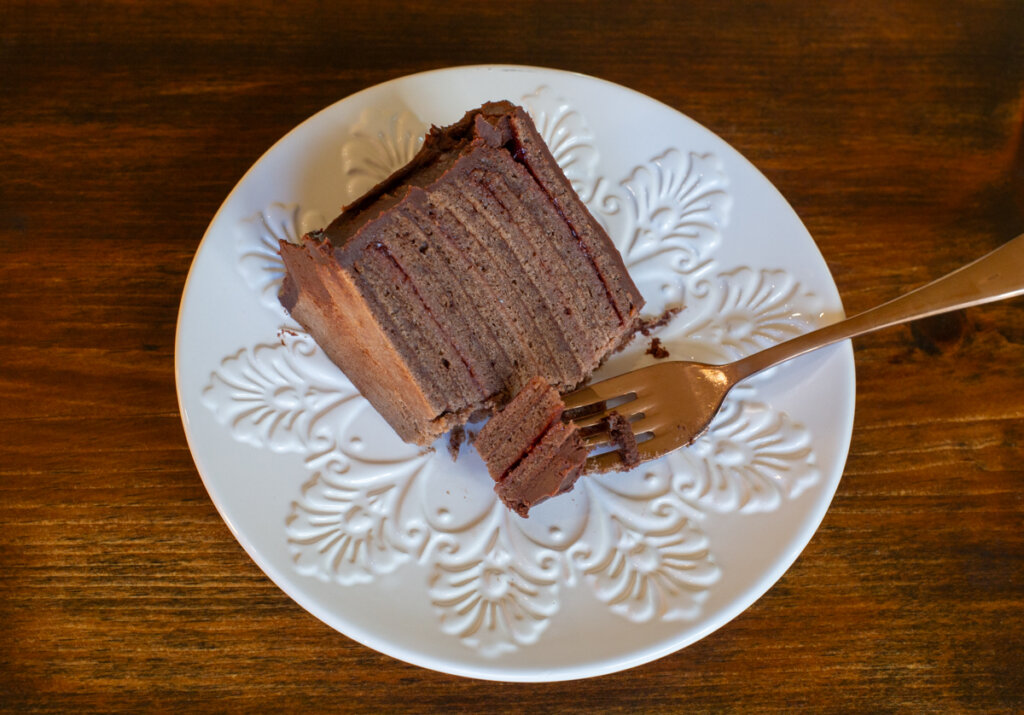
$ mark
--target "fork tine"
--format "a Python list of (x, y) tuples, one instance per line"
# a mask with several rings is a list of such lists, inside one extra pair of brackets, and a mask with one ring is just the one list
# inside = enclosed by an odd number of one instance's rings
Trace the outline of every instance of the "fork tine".
[(623, 463), (622, 456), (618, 451), (613, 451), (590, 457), (586, 460), (585, 471), (589, 473), (600, 473), (619, 470)]
[(637, 370), (604, 380), (581, 388), (562, 397), (566, 411), (574, 410), (601, 402), (610, 400), (630, 394), (637, 394), (638, 389), (642, 389), (642, 381), (638, 379), (637, 373), (643, 370)]
[(640, 394), (634, 394), (632, 398), (627, 401), (592, 414), (586, 414), (580, 417), (571, 419), (580, 430), (597, 426), (614, 412), (627, 420), (631, 420), (640, 415), (647, 415), (657, 407), (658, 400), (656, 395), (644, 391)]
[[(621, 471), (623, 466), (622, 455), (617, 449), (590, 457), (586, 461), (585, 472), (598, 472)], [(675, 447), (668, 441), (656, 437), (637, 444), (641, 462), (655, 459), (671, 451)]]
[[(664, 419), (657, 416), (653, 417), (645, 417), (630, 422), (629, 427), (634, 436), (638, 438), (645, 434), (654, 434), (658, 426), (664, 424)], [(585, 429), (582, 438), (584, 443), (589, 450), (611, 442), (611, 434), (609, 430), (605, 428), (587, 433)]]
[(587, 429), (600, 426), (604, 420), (609, 417), (612, 412), (616, 412), (626, 419), (628, 419), (639, 411), (633, 404), (633, 402), (627, 402), (612, 408), (596, 413), (577, 418), (571, 420), (580, 429)]
[(630, 422), (630, 427), (634, 435), (638, 437), (646, 433), (657, 433), (659, 427), (665, 426), (665, 417), (656, 412), (652, 413), (649, 409), (644, 411), (643, 416)]

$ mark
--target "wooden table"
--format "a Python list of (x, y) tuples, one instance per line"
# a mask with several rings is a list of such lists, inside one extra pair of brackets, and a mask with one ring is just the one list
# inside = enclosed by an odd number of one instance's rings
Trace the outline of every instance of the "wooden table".
[(469, 3), (291, 2), (62, 3), (6, 0), (0, 8), (0, 589), (0, 709), (65, 711), (166, 709), (402, 711), (739, 710), (1020, 710), (1024, 699), (1024, 304), (1014, 300), (866, 337), (855, 342), (858, 379), (856, 423), (845, 475), (825, 522), (795, 565), (767, 595), (721, 630), (676, 654), (632, 670), (591, 680), (533, 685), (487, 683), (426, 671), (379, 654), (329, 629), (280, 592), (248, 558), (213, 508), (187, 449), (174, 395), (174, 325), (190, 259), (219, 204), (250, 165), (278, 138), (313, 112), (358, 90), (407, 73), (451, 65), (500, 62), (556, 67), (596, 75), (651, 95), (708, 126), (756, 164), (790, 201), (820, 246), (850, 313), (872, 306), (993, 249), (1024, 229), (1024, 10), (1020, 2), (669, 3), (574, 2)]

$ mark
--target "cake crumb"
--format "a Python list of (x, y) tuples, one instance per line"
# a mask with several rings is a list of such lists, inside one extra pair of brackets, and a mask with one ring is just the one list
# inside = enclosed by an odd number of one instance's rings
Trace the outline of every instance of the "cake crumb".
[(628, 421), (619, 413), (613, 409), (604, 420), (610, 434), (612, 443), (620, 454), (623, 462), (615, 469), (619, 471), (627, 471), (638, 465), (641, 461), (636, 438)]
[(277, 336), (282, 346), (286, 346), (286, 341), (285, 334), (293, 337), (298, 337), (298, 333), (286, 327), (283, 327), (278, 330)]
[(452, 461), (456, 461), (459, 455), (462, 444), (466, 441), (467, 434), (464, 426), (455, 426), (449, 433), (448, 451)]
[(651, 355), (656, 359), (663, 359), (669, 357), (670, 353), (664, 346), (658, 337), (653, 337), (648, 348), (645, 352)]
[(652, 333), (664, 327), (682, 310), (682, 306), (674, 306), (666, 308), (660, 315), (654, 317), (638, 317), (634, 322), (632, 329), (624, 335), (612, 352), (617, 353), (630, 346), (639, 334), (649, 338)]
[(660, 316), (652, 318), (642, 317), (637, 320), (637, 331), (644, 335), (645, 337), (649, 337), (653, 331), (657, 330), (667, 325), (675, 315), (676, 315), (682, 310), (681, 306), (673, 306), (666, 309)]

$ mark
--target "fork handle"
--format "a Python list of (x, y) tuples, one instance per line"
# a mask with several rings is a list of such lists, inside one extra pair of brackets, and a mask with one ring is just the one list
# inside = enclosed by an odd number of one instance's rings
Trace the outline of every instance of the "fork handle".
[(996, 301), (1024, 294), (1024, 233), (985, 256), (909, 293), (855, 316), (770, 347), (733, 363), (729, 371), (733, 380), (737, 381), (780, 363), (827, 345), (895, 325), (984, 303)]

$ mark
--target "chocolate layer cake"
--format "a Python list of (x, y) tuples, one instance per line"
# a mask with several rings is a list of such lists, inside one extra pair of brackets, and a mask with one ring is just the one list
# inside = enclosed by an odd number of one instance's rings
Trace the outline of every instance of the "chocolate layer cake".
[(530, 508), (548, 498), (571, 490), (580, 474), (587, 457), (587, 450), (575, 426), (562, 421), (564, 405), (556, 389), (541, 378), (535, 376), (503, 409), (490, 419), (476, 437), (474, 445), (486, 464), (490, 475), (496, 481), (495, 490), (506, 506), (526, 518)]
[(525, 112), (508, 102), (488, 103), (447, 128), (432, 128), (415, 159), (350, 205), (326, 229), (305, 235), (297, 246), (283, 241), (279, 250), (287, 268), (280, 300), (404, 440), (426, 445), (447, 430), (504, 403), (536, 374), (562, 391), (583, 381), (633, 327), (643, 301), (609, 238), (576, 195)]

